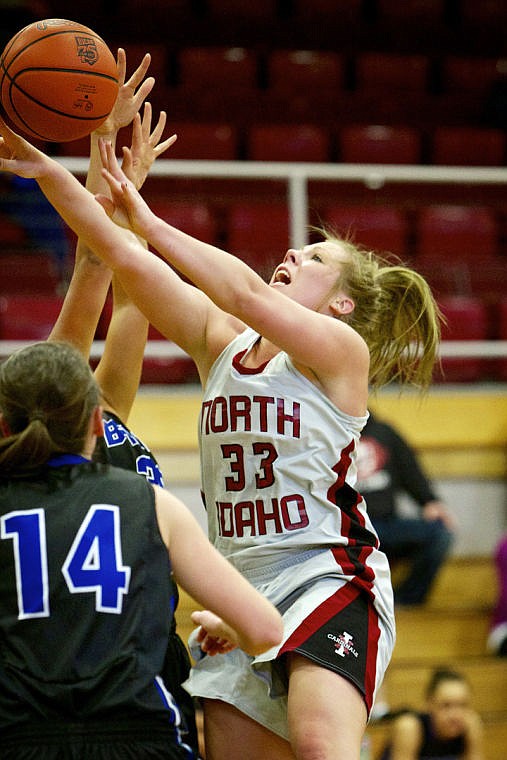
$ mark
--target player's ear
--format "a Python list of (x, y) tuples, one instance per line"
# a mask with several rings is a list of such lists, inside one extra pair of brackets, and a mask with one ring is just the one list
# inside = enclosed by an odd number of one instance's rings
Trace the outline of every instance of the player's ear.
[(99, 404), (94, 410), (92, 414), (91, 425), (93, 435), (99, 437), (103, 437), (104, 433), (104, 429), (102, 413), (102, 408)]
[(352, 313), (355, 307), (354, 301), (348, 296), (343, 294), (339, 294), (330, 305), (330, 308), (334, 317), (339, 318), (345, 316)]

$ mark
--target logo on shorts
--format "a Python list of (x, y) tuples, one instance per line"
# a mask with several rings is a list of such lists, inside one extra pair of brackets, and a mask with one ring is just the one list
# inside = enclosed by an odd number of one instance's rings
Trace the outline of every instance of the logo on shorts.
[(345, 631), (337, 636), (331, 633), (328, 634), (328, 638), (334, 642), (335, 652), (338, 656), (345, 657), (351, 655), (357, 658), (359, 655), (353, 644), (353, 636)]
[(77, 54), (82, 63), (87, 63), (91, 65), (95, 64), (98, 59), (98, 52), (96, 42), (93, 38), (76, 36)]

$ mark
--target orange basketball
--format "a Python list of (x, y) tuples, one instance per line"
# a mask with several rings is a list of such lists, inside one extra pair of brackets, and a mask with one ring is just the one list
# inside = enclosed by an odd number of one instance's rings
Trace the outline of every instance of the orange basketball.
[(104, 40), (89, 28), (79, 23), (62, 19), (47, 19), (30, 24), (19, 31), (7, 44), (0, 60), (0, 98), (5, 113), (15, 126), (29, 136), (52, 142), (68, 142), (88, 135), (106, 119), (116, 99), (118, 88), (116, 60)]

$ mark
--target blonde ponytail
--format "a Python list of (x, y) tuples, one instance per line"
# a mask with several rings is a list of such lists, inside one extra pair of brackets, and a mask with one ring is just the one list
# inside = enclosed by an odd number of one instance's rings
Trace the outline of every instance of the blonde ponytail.
[(435, 363), (437, 359), (440, 339), (440, 313), (427, 282), (420, 274), (407, 267), (386, 265), (379, 268), (376, 279), (380, 289), (380, 295), (378, 301), (377, 330), (372, 332), (370, 342), (370, 380), (372, 387), (378, 387), (394, 381), (404, 384), (410, 384), (426, 389), (431, 382)]
[(348, 255), (348, 260), (342, 264), (339, 286), (347, 292), (355, 303), (354, 311), (344, 319), (365, 339), (370, 351), (370, 384), (374, 390), (390, 382), (414, 385), (424, 390), (431, 384), (434, 365), (437, 360), (442, 316), (427, 281), (416, 271), (402, 264), (389, 261), (347, 239), (343, 239), (324, 230), (326, 241), (339, 245)]

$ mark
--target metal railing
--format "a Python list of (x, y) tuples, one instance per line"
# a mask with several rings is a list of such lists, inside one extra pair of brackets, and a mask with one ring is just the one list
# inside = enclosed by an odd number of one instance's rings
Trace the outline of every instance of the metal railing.
[[(363, 164), (299, 163), (249, 161), (217, 161), (160, 159), (151, 166), (150, 177), (203, 178), (233, 180), (241, 179), (286, 181), (287, 187), (287, 200), (289, 211), (289, 222), (290, 246), (302, 247), (308, 242), (309, 198), (308, 185), (311, 180), (335, 182), (359, 182), (374, 193), (389, 184), (458, 185), (491, 186), (507, 188), (507, 168)], [(507, 341), (497, 340), (493, 341), (446, 341), (441, 344), (440, 353), (442, 357), (472, 357), (495, 358), (507, 357)], [(146, 356), (174, 356), (185, 355), (176, 345), (165, 341), (149, 341), (146, 348)], [(88, 158), (70, 157), (60, 157), (59, 161), (75, 175), (85, 175), (88, 169)], [(0, 354), (5, 355), (24, 343), (20, 341), (0, 341)], [(100, 356), (103, 344), (97, 341), (93, 346), (93, 357)]]

